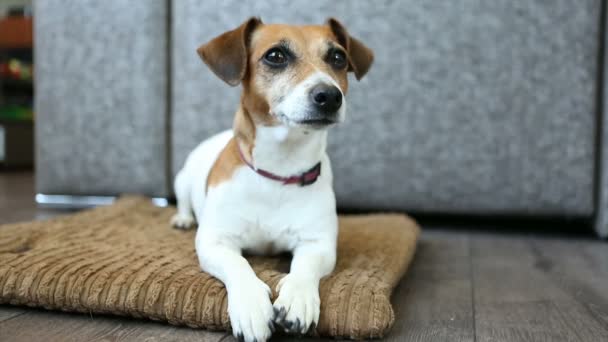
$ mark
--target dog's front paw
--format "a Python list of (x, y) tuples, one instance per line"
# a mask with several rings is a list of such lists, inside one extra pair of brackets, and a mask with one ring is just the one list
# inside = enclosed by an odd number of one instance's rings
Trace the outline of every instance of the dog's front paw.
[(311, 330), (315, 329), (318, 322), (320, 311), (320, 301), (318, 289), (318, 283), (310, 279), (298, 278), (288, 273), (278, 284), (277, 289), (279, 295), (273, 305), (275, 314), (274, 321), (278, 326), (282, 327), (284, 331), (288, 333), (305, 334)]
[(171, 225), (175, 228), (184, 229), (188, 229), (193, 228), (196, 222), (195, 219), (192, 215), (182, 215), (178, 213), (176, 213), (171, 219)]
[(239, 341), (252, 342), (264, 342), (268, 340), (274, 331), (273, 318), (273, 308), (270, 300), (271, 292), (269, 287), (258, 279), (254, 281), (243, 281), (239, 286), (228, 291), (228, 311), (230, 318), (233, 334)]

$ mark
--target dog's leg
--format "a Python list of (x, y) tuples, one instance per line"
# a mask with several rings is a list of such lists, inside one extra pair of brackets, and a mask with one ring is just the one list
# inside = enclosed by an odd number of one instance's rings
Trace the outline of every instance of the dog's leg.
[(270, 338), (274, 330), (273, 319), (273, 307), (270, 299), (271, 289), (257, 277), (245, 258), (241, 255), (241, 251), (237, 248), (222, 243), (214, 239), (197, 238), (197, 251), (200, 263), (204, 271), (214, 276), (223, 282), (228, 292), (228, 311), (234, 335), (238, 340), (263, 342)]
[(171, 219), (172, 226), (176, 228), (187, 229), (193, 227), (195, 224), (195, 219), (192, 212), (191, 199), (190, 193), (191, 185), (184, 171), (180, 171), (175, 178), (174, 189), (177, 200), (177, 212)]
[(320, 311), (319, 284), (320, 279), (331, 272), (335, 266), (336, 254), (335, 241), (330, 238), (313, 243), (309, 243), (299, 246), (294, 250), (290, 273), (278, 282), (277, 289), (279, 296), (274, 303), (275, 323), (283, 328), (286, 332), (291, 333), (305, 334), (310, 330), (315, 328), (318, 322)]

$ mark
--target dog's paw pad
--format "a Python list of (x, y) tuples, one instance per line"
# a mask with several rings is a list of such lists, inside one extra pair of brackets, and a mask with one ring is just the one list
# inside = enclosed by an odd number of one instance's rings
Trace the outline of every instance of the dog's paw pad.
[(320, 303), (318, 291), (318, 285), (307, 281), (292, 279), (288, 274), (280, 283), (280, 289), (279, 296), (273, 305), (274, 319), (275, 324), (280, 327), (284, 331), (291, 334), (305, 334), (315, 329), (319, 318)]
[(196, 222), (193, 216), (189, 216), (177, 214), (175, 214), (171, 219), (171, 224), (174, 228), (183, 229), (189, 229), (195, 226)]
[(242, 288), (228, 292), (228, 310), (234, 335), (239, 341), (254, 342), (264, 342), (268, 340), (274, 332), (275, 328), (273, 322), (273, 308), (269, 298), (270, 290), (267, 285), (258, 280), (253, 281), (248, 284), (242, 284)]

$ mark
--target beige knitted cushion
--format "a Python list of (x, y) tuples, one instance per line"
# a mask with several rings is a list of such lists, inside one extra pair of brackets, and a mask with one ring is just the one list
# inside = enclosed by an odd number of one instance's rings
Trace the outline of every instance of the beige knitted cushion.
[[(225, 289), (221, 282), (200, 271), (194, 249), (194, 231), (173, 230), (168, 223), (175, 208), (156, 208), (148, 199), (139, 197), (124, 197), (112, 205), (49, 220), (0, 226), (0, 303), (34, 306), (57, 310), (116, 314), (166, 321), (172, 324), (219, 330), (230, 330)], [(391, 292), (404, 273), (413, 256), (419, 229), (406, 215), (341, 216), (337, 266), (333, 274), (323, 279), (320, 286), (321, 308), (320, 321), (314, 335), (357, 338), (382, 337), (394, 322), (394, 315), (390, 302)], [(289, 256), (279, 258), (253, 257), (249, 259), (258, 276), (273, 288), (289, 269)]]

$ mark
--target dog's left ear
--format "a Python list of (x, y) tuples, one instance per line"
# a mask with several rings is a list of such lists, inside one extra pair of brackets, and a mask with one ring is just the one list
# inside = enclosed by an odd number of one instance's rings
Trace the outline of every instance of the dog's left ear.
[(232, 86), (236, 86), (242, 81), (245, 76), (247, 67), (249, 39), (251, 34), (262, 22), (258, 17), (252, 17), (235, 29), (224, 33), (208, 42), (197, 49), (198, 54), (214, 73), (221, 79)]
[(334, 18), (329, 18), (327, 21), (327, 25), (329, 26), (341, 45), (347, 50), (349, 62), (349, 67), (348, 71), (353, 71), (358, 81), (367, 73), (370, 68), (374, 58), (373, 52), (360, 41), (354, 37), (350, 36), (344, 26), (339, 21)]

